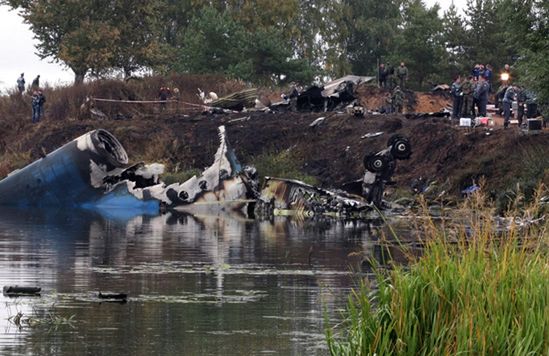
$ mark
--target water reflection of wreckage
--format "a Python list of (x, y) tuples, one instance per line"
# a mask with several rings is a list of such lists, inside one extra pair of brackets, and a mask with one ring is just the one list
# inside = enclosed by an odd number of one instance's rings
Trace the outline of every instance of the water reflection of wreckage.
[(411, 149), (408, 139), (398, 136), (391, 138), (386, 149), (366, 156), (364, 160), (366, 172), (360, 183), (362, 187), (362, 195), (356, 195), (341, 191), (334, 191), (317, 188), (295, 180), (268, 178), (261, 193), (258, 188), (258, 175), (254, 167), (241, 166), (227, 139), (225, 129), (222, 125), (219, 129), (220, 144), (213, 163), (199, 176), (195, 176), (182, 183), (164, 184), (159, 177), (164, 172), (164, 166), (158, 163), (148, 164), (138, 163), (128, 167), (128, 157), (123, 147), (113, 135), (102, 129), (92, 131), (68, 143), (20, 170), (14, 171), (0, 182), (0, 205), (24, 207), (77, 207), (95, 210), (123, 209), (155, 214), (164, 209), (189, 212), (226, 211), (243, 211), (251, 215), (255, 211), (260, 214), (289, 212), (307, 215), (322, 214), (347, 216), (372, 210), (375, 205), (380, 207), (384, 186), (389, 182), (395, 168), (396, 159), (404, 159), (410, 157)]

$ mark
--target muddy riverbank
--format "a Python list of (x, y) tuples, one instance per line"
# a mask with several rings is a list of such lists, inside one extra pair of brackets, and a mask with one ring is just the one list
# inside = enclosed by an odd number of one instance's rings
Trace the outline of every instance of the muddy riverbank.
[[(409, 160), (399, 161), (395, 176), (397, 184), (387, 193), (410, 194), (412, 184), (420, 179), (419, 190), (438, 194), (443, 191), (453, 196), (459, 196), (461, 191), (484, 178), (487, 190), (495, 197), (502, 196), (518, 184), (530, 191), (541, 182), (549, 184), (549, 148), (547, 131), (537, 135), (523, 135), (516, 129), (504, 130), (498, 127), (467, 129), (457, 127), (457, 123), (445, 118), (408, 118), (401, 114), (354, 116), (339, 112), (317, 113), (265, 113), (261, 112), (203, 115), (193, 107), (178, 107), (163, 111), (149, 108), (120, 110), (119, 120), (78, 119), (77, 102), (87, 91), (81, 88), (71, 90), (65, 89), (51, 92), (50, 108), (42, 122), (33, 126), (25, 116), (26, 104), (24, 98), (4, 97), (0, 101), (0, 124), (3, 134), (0, 140), (0, 176), (4, 176), (92, 129), (103, 128), (114, 134), (125, 147), (132, 161), (155, 161), (165, 163), (170, 173), (203, 168), (209, 165), (217, 146), (217, 126), (225, 125), (230, 140), (240, 160), (246, 164), (256, 164), (267, 155), (282, 155), (303, 174), (312, 177), (323, 187), (338, 187), (344, 183), (361, 177), (363, 170), (362, 159), (366, 153), (384, 148), (390, 135), (397, 133), (409, 137), (413, 147), (413, 155)], [(118, 83), (116, 88), (103, 89), (103, 94), (123, 99), (129, 96), (141, 98), (147, 94), (142, 83), (141, 92)], [(441, 95), (416, 93), (416, 108), (442, 106), (449, 102)], [(369, 105), (386, 94), (374, 88), (358, 89), (360, 101)], [(189, 83), (180, 100), (194, 102), (192, 86), (207, 85), (194, 78), (193, 82), (181, 82), (181, 87)], [(52, 109), (60, 107), (60, 102), (66, 102), (67, 112), (60, 116)], [(322, 124), (313, 128), (308, 126), (319, 117), (326, 117)], [(229, 91), (239, 87), (235, 83), (217, 89)], [(97, 96), (98, 84), (88, 87), (88, 91)], [(367, 133), (384, 133), (374, 138), (363, 138)]]

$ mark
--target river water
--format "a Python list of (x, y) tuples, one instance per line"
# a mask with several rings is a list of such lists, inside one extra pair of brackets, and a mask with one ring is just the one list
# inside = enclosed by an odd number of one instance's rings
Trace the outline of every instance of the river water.
[[(382, 250), (377, 243), (383, 228), (372, 222), (349, 222), (334, 220), (299, 220), (280, 217), (269, 221), (259, 221), (233, 215), (175, 215), (145, 216), (115, 211), (106, 216), (91, 212), (71, 211), (22, 211), (1, 209), (0, 214), (0, 281), (2, 285), (37, 286), (42, 288), (41, 297), (0, 298), (0, 355), (11, 355), (322, 355), (327, 354), (324, 333), (327, 318), (331, 326), (339, 321), (350, 291), (360, 278), (370, 276), (367, 259), (384, 260)], [(98, 298), (99, 292), (128, 293), (127, 303), (107, 302)], [(19, 313), (21, 317), (20, 323), (13, 317)]]

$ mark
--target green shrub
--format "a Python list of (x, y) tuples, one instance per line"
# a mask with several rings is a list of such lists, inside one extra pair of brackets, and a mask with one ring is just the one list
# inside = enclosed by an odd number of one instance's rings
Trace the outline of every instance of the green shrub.
[(504, 226), (498, 225), (502, 220), (493, 217), (493, 209), (473, 198), (464, 209), (471, 216), (460, 226), (437, 225), (430, 221), (424, 223), (422, 233), (426, 246), (423, 254), (408, 267), (397, 267), (385, 274), (379, 273), (377, 288), (371, 289), (363, 285), (351, 295), (342, 329), (335, 333), (331, 329), (327, 331), (329, 349), (332, 355), (453, 355), (459, 354), (478, 355), (549, 355), (549, 303), (548, 224), (527, 224), (535, 217), (539, 216), (543, 208), (541, 200), (523, 210), (522, 219), (517, 219), (517, 211), (509, 214)]

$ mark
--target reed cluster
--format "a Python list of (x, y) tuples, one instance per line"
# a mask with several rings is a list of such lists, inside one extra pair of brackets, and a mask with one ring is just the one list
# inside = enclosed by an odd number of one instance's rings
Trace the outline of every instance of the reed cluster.
[[(379, 270), (374, 288), (364, 281), (350, 296), (344, 323), (327, 330), (328, 345), (332, 355), (525, 355), (549, 355), (549, 243), (547, 191), (541, 188), (532, 203), (527, 206), (518, 201), (512, 205), (505, 217), (494, 216), (494, 209), (478, 194), (465, 203), (452, 220), (436, 221), (424, 218), (418, 226), (424, 247), (422, 253), (407, 266), (395, 266), (384, 272)], [(520, 211), (513, 208), (521, 205)]]

